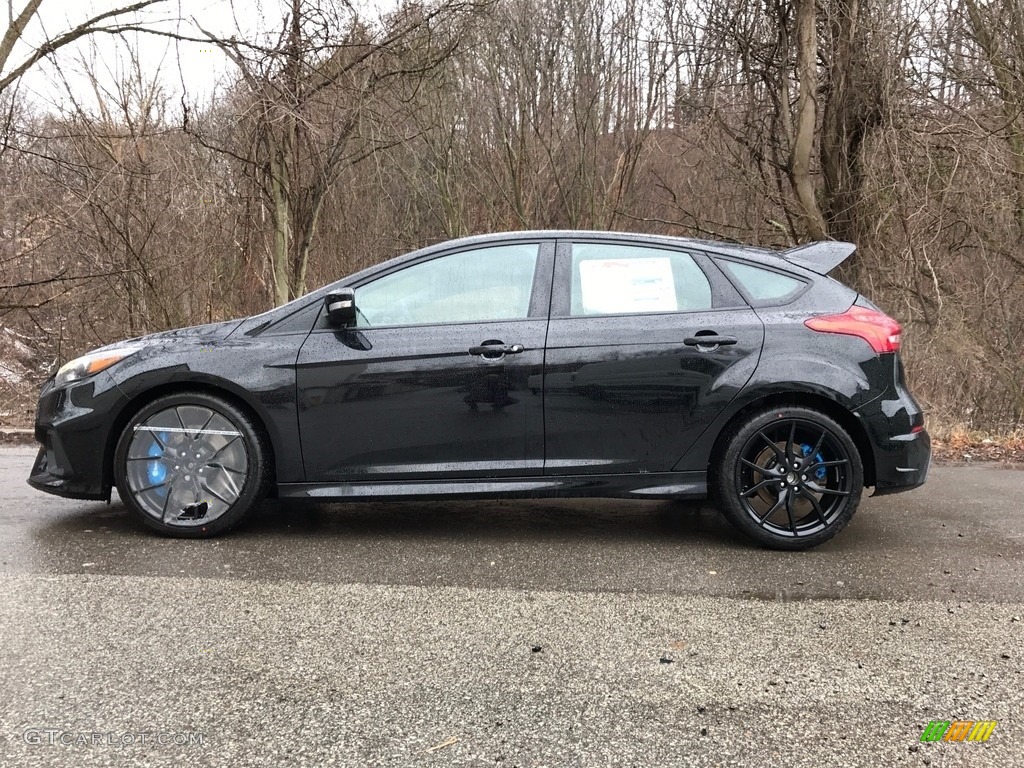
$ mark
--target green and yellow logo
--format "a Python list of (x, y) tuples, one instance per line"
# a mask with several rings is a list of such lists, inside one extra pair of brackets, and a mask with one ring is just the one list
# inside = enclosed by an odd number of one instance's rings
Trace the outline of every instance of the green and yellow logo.
[(919, 739), (923, 742), (950, 741), (987, 741), (997, 725), (997, 721), (930, 721)]

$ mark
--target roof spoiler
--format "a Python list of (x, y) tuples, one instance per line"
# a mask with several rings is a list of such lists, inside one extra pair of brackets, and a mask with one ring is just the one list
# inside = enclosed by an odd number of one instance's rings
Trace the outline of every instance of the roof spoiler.
[(783, 251), (780, 255), (789, 262), (822, 275), (826, 274), (851, 256), (856, 250), (856, 245), (848, 242), (836, 241), (818, 241), (799, 246)]

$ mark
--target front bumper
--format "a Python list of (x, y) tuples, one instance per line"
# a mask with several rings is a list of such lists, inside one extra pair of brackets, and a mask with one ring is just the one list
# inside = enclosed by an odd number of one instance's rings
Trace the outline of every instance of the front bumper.
[(61, 389), (54, 388), (52, 380), (46, 382), (41, 391), (36, 415), (35, 436), (41, 447), (28, 478), (29, 485), (44, 492), (75, 499), (110, 499), (111, 483), (107, 468), (115, 417), (126, 399), (107, 374), (102, 373), (93, 378)]
[(60, 449), (54, 450), (51, 439), (40, 449), (31, 471), (28, 484), (38, 490), (67, 498), (80, 499), (107, 500), (110, 495), (110, 486), (104, 487), (101, 481), (78, 474), (67, 460), (62, 462), (55, 457)]

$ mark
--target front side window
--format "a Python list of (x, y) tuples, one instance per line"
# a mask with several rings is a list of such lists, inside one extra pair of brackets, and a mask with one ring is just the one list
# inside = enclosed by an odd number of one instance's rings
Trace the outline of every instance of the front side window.
[(679, 251), (623, 245), (577, 243), (572, 246), (572, 278), (570, 312), (572, 316), (661, 312), (682, 312), (707, 310), (712, 308), (712, 292), (708, 279), (690, 255)]
[(511, 244), (464, 251), (422, 262), (377, 279), (355, 290), (358, 327), (495, 321), (527, 318), (539, 249), (538, 244)]

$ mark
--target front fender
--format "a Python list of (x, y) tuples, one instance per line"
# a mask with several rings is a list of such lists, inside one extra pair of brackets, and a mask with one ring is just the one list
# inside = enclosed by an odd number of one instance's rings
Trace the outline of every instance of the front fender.
[(117, 367), (116, 384), (126, 398), (116, 423), (122, 424), (146, 402), (163, 394), (195, 387), (214, 394), (220, 392), (239, 401), (249, 408), (265, 429), (274, 452), (277, 482), (301, 482), (305, 480), (300, 445), (296, 407), (295, 362), (303, 334), (261, 337), (234, 337), (211, 344), (189, 339), (178, 340), (174, 348), (149, 355), (141, 353)]

